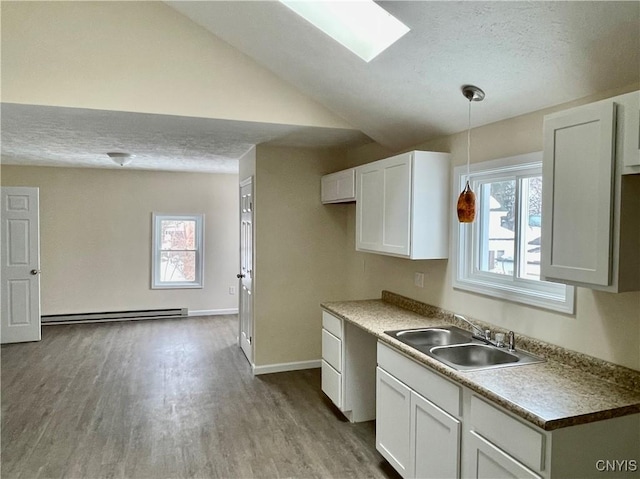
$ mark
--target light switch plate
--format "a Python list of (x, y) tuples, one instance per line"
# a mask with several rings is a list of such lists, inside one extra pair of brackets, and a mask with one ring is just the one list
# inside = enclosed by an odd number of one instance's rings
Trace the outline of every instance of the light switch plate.
[(420, 272), (415, 272), (414, 277), (414, 285), (418, 287), (423, 288), (424, 286), (424, 273)]

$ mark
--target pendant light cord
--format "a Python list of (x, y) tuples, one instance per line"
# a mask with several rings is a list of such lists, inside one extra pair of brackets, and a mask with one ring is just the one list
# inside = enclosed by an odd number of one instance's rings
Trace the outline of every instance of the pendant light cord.
[(470, 152), (471, 138), (470, 134), (471, 128), (471, 105), (472, 101), (470, 98), (469, 102), (468, 117), (468, 125), (467, 146), (467, 182), (469, 177), (470, 171)]

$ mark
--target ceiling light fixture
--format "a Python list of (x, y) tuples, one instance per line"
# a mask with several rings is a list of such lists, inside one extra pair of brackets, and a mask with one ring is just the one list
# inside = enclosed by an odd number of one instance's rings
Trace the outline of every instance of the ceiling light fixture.
[(121, 152), (108, 152), (107, 155), (116, 163), (123, 167), (131, 163), (133, 156), (132, 154)]
[(281, 3), (325, 33), (367, 62), (370, 61), (408, 32), (409, 28), (381, 7), (371, 0), (347, 1), (316, 1), (280, 0)]
[(460, 223), (471, 223), (475, 220), (476, 208), (475, 193), (471, 190), (469, 181), (470, 165), (471, 135), (471, 103), (474, 101), (482, 101), (486, 94), (478, 87), (471, 85), (464, 85), (462, 88), (462, 93), (469, 101), (467, 139), (467, 179), (465, 188), (460, 194), (457, 203), (457, 215)]

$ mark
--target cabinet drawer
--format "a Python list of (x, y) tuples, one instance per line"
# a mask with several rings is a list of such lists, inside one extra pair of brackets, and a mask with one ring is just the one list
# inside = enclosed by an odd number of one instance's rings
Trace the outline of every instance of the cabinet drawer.
[(453, 416), (460, 416), (462, 388), (435, 372), (405, 356), (381, 342), (378, 342), (377, 357), (378, 365), (408, 386)]
[(342, 339), (342, 320), (323, 310), (322, 313), (323, 328), (325, 329), (339, 339)]
[(472, 463), (472, 477), (479, 479), (492, 479), (506, 477), (512, 477), (524, 479), (541, 479), (541, 476), (535, 473), (488, 441), (471, 431), (468, 437), (468, 447), (470, 448), (473, 459)]
[(330, 365), (326, 361), (322, 360), (321, 365), (321, 373), (322, 377), (321, 384), (322, 390), (338, 408), (342, 409), (342, 389), (341, 374), (339, 373)]
[(534, 470), (539, 471), (544, 470), (545, 452), (545, 435), (485, 402), (485, 401), (473, 395), (471, 401), (471, 429), (526, 465)]
[(338, 372), (342, 373), (342, 341), (330, 333), (326, 329), (322, 329), (322, 359), (328, 363)]

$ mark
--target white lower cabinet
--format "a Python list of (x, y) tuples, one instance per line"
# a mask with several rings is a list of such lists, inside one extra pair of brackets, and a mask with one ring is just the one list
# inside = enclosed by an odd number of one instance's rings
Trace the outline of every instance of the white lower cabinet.
[(322, 315), (323, 322), (322, 337), (321, 385), (322, 390), (349, 421), (354, 422), (368, 421), (375, 419), (376, 349), (376, 338), (362, 329), (323, 310)]
[(494, 445), (472, 431), (468, 437), (468, 447), (472, 458), (471, 477), (479, 479), (518, 479), (523, 478), (540, 479), (541, 477), (530, 470), (516, 460)]
[[(460, 477), (460, 448), (461, 422), (422, 394), (431, 389), (436, 397), (451, 397), (449, 387), (454, 386), (453, 402), (446, 405), (453, 410), (459, 409), (459, 388), (440, 376), (379, 342), (376, 396), (377, 411), (376, 418), (376, 448), (404, 478), (430, 478), (439, 479)], [(457, 398), (454, 391), (458, 391)]]
[(412, 359), (379, 340), (377, 348), (376, 393), (376, 449), (405, 478), (432, 478), (445, 479), (462, 478), (489, 479), (512, 478), (573, 479), (640, 478), (640, 414), (636, 414), (547, 431), (541, 429)]
[(638, 459), (640, 455), (640, 414), (636, 414), (548, 431), (536, 427), (465, 389), (465, 434), (462, 440), (465, 459), (465, 476), (479, 479), (524, 478), (571, 479), (640, 478)]
[(461, 425), (460, 421), (445, 412), (434, 404), (415, 392), (411, 392), (411, 421), (410, 444), (411, 449), (410, 460), (414, 470), (413, 477), (420, 478), (431, 478), (435, 479), (460, 477), (459, 471), (460, 459), (460, 441)]
[(377, 371), (376, 398), (376, 448), (403, 477), (414, 477), (410, 462), (411, 390), (405, 385), (379, 367)]

